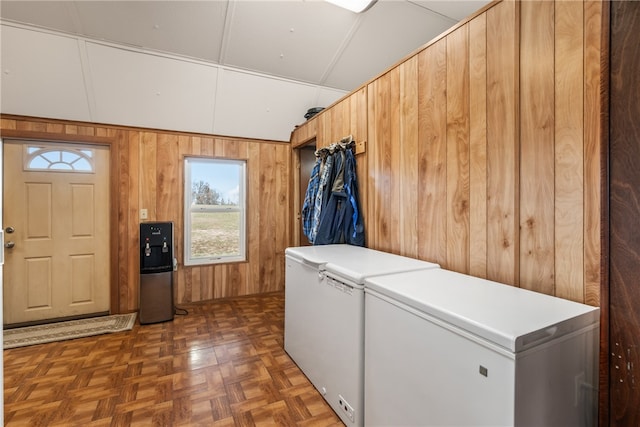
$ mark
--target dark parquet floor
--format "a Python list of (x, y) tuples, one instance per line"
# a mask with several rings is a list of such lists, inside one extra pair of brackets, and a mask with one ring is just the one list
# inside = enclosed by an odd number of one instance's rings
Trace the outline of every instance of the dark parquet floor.
[(173, 321), (148, 325), (135, 325), (131, 331), (14, 349), (4, 351), (5, 426), (316, 426), (323, 427), (344, 425), (283, 349), (284, 301), (283, 292), (179, 306), (188, 310), (189, 315), (177, 316)]

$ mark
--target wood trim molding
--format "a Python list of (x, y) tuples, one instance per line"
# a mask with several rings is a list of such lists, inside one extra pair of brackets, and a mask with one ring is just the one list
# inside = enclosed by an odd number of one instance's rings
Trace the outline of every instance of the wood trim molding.
[(54, 141), (57, 142), (81, 143), (104, 144), (111, 144), (114, 142), (113, 138), (94, 136), (90, 135), (68, 134), (51, 133), (47, 132), (30, 131), (13, 129), (2, 129), (2, 138), (10, 138), (24, 140)]
[(610, 345), (609, 341), (610, 337), (609, 329), (610, 305), (609, 263), (610, 243), (610, 230), (609, 225), (610, 221), (609, 204), (610, 195), (609, 178), (609, 122), (610, 118), (609, 107), (610, 88), (609, 84), (610, 62), (611, 5), (609, 0), (604, 0), (602, 6), (601, 23), (602, 27), (600, 60), (601, 64), (601, 118), (600, 134), (601, 146), (601, 233), (601, 263), (600, 276), (601, 280), (600, 293), (600, 342), (599, 365), (599, 384), (598, 407), (599, 426), (604, 427), (609, 426), (610, 412), (610, 378), (609, 367)]

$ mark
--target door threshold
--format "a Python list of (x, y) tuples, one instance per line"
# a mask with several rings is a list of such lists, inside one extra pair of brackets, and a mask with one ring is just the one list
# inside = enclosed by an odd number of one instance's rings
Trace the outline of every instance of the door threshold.
[(8, 324), (3, 324), (3, 330), (32, 326), (36, 326), (67, 321), (84, 319), (88, 318), (104, 316), (111, 314), (107, 311), (103, 312), (90, 313), (81, 315), (70, 316), (48, 319), (44, 319), (32, 321), (18, 323)]

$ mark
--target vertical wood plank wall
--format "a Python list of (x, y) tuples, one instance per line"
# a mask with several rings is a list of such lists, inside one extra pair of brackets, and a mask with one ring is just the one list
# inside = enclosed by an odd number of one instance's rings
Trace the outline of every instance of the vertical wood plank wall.
[[(517, 2), (506, 0), (494, 5), (447, 33), (339, 103), (317, 115), (316, 144), (321, 148), (350, 133), (367, 142), (366, 152), (358, 156), (358, 174), (360, 186), (366, 189), (364, 215), (368, 247), (437, 262), (445, 268), (597, 306), (600, 302), (601, 237), (600, 233), (601, 203), (601, 61), (602, 3), (598, 1), (537, 1)], [(353, 117), (353, 98), (365, 97), (366, 116)], [(294, 142), (298, 132), (308, 138), (315, 132), (302, 126), (291, 135)], [(362, 120), (366, 120), (366, 134), (362, 133)]]
[(610, 314), (608, 350), (601, 358), (601, 365), (608, 373), (608, 382), (601, 384), (601, 388), (608, 386), (608, 398), (600, 410), (600, 425), (615, 427), (635, 426), (640, 425), (640, 388), (637, 381), (640, 364), (640, 293), (638, 269), (640, 262), (640, 225), (638, 218), (640, 203), (640, 170), (636, 162), (640, 157), (640, 101), (638, 97), (640, 90), (640, 81), (637, 70), (640, 65), (640, 47), (636, 36), (640, 30), (640, 2), (611, 2), (610, 76), (610, 100), (609, 155), (610, 179), (608, 183), (610, 194), (609, 264)]
[[(174, 221), (175, 233), (175, 251), (179, 264), (175, 286), (175, 300), (177, 304), (217, 298), (282, 290), (284, 286), (284, 251), (290, 240), (289, 202), (290, 194), (290, 144), (251, 139), (233, 138), (69, 122), (11, 116), (2, 116), (1, 127), (2, 132), (10, 131), (12, 136), (32, 137), (55, 140), (83, 140), (78, 135), (114, 141), (118, 148), (117, 170), (111, 172), (117, 177), (117, 193), (112, 201), (111, 215), (117, 215), (117, 272), (111, 281), (117, 281), (112, 297), (117, 302), (114, 311), (124, 312), (138, 310), (139, 253), (139, 209), (148, 208), (149, 221)], [(201, 156), (247, 160), (247, 238), (248, 262), (189, 267), (183, 266), (183, 160), (185, 156)]]
[[(292, 138), (296, 138), (297, 133), (301, 131), (305, 138), (303, 141), (315, 138), (317, 148), (325, 147), (347, 136), (351, 135), (355, 141), (366, 141), (367, 129), (367, 103), (366, 88), (361, 88), (336, 104), (324, 114), (317, 115), (312, 119), (293, 133)], [(356, 154), (357, 177), (367, 176), (368, 167), (365, 156)], [(358, 183), (361, 209), (366, 208), (367, 196), (367, 181), (360, 179)], [(296, 146), (296, 139), (292, 139), (292, 146)], [(306, 127), (311, 127), (313, 131), (306, 131)]]
[[(528, 160), (521, 162), (521, 197), (520, 210), (523, 221), (520, 239), (520, 261), (521, 267), (520, 286), (529, 289), (537, 289), (548, 294), (553, 294), (555, 286), (554, 217), (554, 200), (549, 196), (554, 194), (554, 129), (555, 125), (554, 106), (554, 57), (546, 53), (554, 48), (554, 2), (523, 2), (521, 6), (521, 70), (520, 83), (521, 123), (520, 146), (522, 158)], [(537, 106), (529, 109), (525, 106)]]

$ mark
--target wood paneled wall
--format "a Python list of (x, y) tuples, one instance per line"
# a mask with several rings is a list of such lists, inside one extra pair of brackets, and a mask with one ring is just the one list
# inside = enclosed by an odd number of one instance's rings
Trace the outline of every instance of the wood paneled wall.
[[(601, 1), (537, 1), (517, 2), (505, 0), (494, 4), (436, 40), (340, 102), (315, 116), (317, 146), (325, 146), (349, 133), (366, 142), (366, 152), (358, 157), (360, 187), (365, 189), (363, 202), (367, 241), (369, 247), (440, 263), (445, 268), (593, 305), (599, 305), (601, 274), (601, 125), (603, 107), (600, 93), (603, 68), (601, 64), (602, 6)], [(302, 126), (293, 133), (292, 142), (302, 133), (309, 139), (315, 132)]]
[[(139, 211), (143, 208), (148, 209), (149, 221), (174, 221), (175, 233), (175, 253), (179, 264), (175, 285), (175, 300), (176, 304), (226, 297), (282, 290), (284, 286), (284, 251), (290, 240), (289, 202), (290, 194), (290, 144), (269, 141), (161, 131), (10, 116), (2, 116), (1, 133), (6, 136), (64, 141), (83, 141), (112, 144), (112, 155), (118, 156), (112, 163), (117, 181), (112, 197), (111, 214), (116, 216), (117, 231), (112, 233), (117, 249), (113, 251), (116, 267), (112, 274), (112, 312), (124, 312), (138, 310), (139, 247)], [(183, 160), (185, 156), (200, 156), (247, 160), (247, 240), (248, 262), (189, 267), (183, 266)]]
[(637, 383), (640, 366), (640, 291), (639, 280), (640, 252), (640, 170), (637, 163), (640, 158), (640, 98), (640, 80), (637, 75), (640, 64), (640, 45), (637, 40), (637, 35), (640, 30), (640, 2), (611, 2), (610, 129), (609, 154), (610, 161), (609, 202), (610, 215), (609, 246), (609, 316), (609, 340), (604, 342), (605, 349), (601, 355), (601, 364), (608, 374), (608, 381), (601, 385), (601, 390), (609, 388), (604, 404), (600, 409), (600, 426), (624, 427), (640, 425), (640, 388)]
[[(317, 148), (326, 147), (333, 143), (338, 141), (347, 136), (351, 135), (355, 141), (366, 143), (367, 127), (367, 88), (363, 87), (343, 99), (334, 105), (324, 114), (317, 115), (297, 128), (291, 135), (291, 145), (294, 149), (314, 140)], [(366, 156), (357, 154), (356, 159), (356, 170), (359, 177), (367, 176), (368, 165)], [(361, 210), (367, 207), (367, 191), (368, 180), (358, 179)], [(300, 219), (292, 216), (292, 228), (300, 228)], [(293, 156), (292, 161), (292, 169), (299, 170), (299, 160)], [(300, 183), (298, 177), (294, 177), (292, 187), (304, 186), (308, 183)], [(299, 233), (291, 243), (295, 245), (306, 238)], [(292, 212), (301, 212), (301, 207), (292, 206)], [(301, 205), (303, 201), (296, 199), (292, 200)]]

